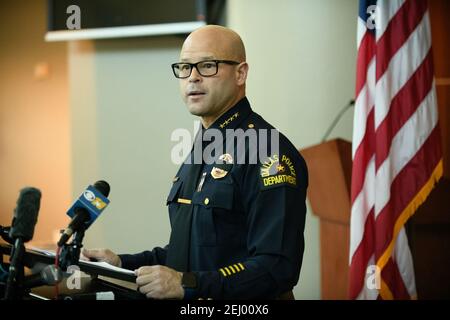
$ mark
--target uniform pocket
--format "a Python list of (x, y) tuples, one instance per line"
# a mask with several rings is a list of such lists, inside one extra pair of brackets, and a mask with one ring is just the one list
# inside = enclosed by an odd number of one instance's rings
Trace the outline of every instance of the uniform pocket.
[(211, 208), (219, 208), (229, 210), (233, 208), (234, 193), (234, 189), (232, 184), (220, 182), (214, 182), (206, 188), (201, 192), (196, 193), (193, 198), (193, 203), (204, 207)]
[(196, 193), (193, 198), (193, 202), (196, 206), (196, 213), (194, 219), (195, 227), (198, 227), (198, 232), (194, 232), (196, 240), (199, 245), (225, 245), (241, 243), (243, 224), (243, 215), (233, 211), (234, 203), (234, 188), (233, 184), (220, 181), (214, 181), (200, 192)]

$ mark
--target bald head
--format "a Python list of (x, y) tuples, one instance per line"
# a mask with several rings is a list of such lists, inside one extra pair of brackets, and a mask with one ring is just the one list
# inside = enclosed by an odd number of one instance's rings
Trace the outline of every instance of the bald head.
[(242, 62), (246, 60), (245, 47), (239, 35), (231, 29), (222, 26), (214, 25), (207, 25), (192, 32), (186, 39), (182, 48), (180, 58), (183, 59), (185, 55), (189, 55), (196, 52), (207, 52), (211, 54), (213, 58), (237, 61), (238, 62)]
[[(239, 35), (235, 32), (222, 26), (208, 25), (193, 31), (186, 39), (180, 52), (180, 62), (190, 72), (189, 76), (180, 79), (180, 87), (183, 98), (191, 114), (200, 116), (204, 127), (208, 127), (221, 115), (233, 106), (245, 96), (245, 85), (248, 69), (244, 45)], [(201, 69), (205, 72), (217, 72), (210, 75), (201, 75)], [(200, 61), (203, 67), (199, 66)], [(191, 65), (196, 65), (195, 69)]]

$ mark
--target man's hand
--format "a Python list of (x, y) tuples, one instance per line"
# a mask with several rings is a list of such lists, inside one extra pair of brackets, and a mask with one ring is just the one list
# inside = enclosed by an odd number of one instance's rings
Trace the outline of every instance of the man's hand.
[(137, 276), (136, 282), (141, 293), (145, 294), (147, 298), (162, 299), (183, 299), (184, 295), (184, 290), (181, 284), (182, 277), (182, 273), (167, 267), (159, 265), (153, 266), (145, 266), (140, 268), (135, 271)]
[(80, 257), (80, 260), (86, 260), (88, 261), (92, 259), (101, 262), (106, 262), (114, 266), (121, 267), (121, 260), (119, 256), (110, 250), (108, 249), (83, 249), (82, 253)]

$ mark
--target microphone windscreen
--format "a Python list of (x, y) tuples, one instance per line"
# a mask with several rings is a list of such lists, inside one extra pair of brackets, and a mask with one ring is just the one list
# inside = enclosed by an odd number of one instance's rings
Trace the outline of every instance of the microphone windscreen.
[(108, 183), (107, 182), (103, 180), (100, 180), (96, 182), (95, 181), (94, 186), (103, 196), (108, 197), (110, 191), (110, 187)]
[(37, 222), (38, 213), (40, 208), (41, 193), (39, 189), (29, 187), (21, 190), (19, 197), (17, 201), (17, 205), (14, 211), (14, 216), (12, 224), (10, 231), (9, 236), (13, 239), (21, 238), (24, 242), (30, 241), (33, 237), (35, 226)]

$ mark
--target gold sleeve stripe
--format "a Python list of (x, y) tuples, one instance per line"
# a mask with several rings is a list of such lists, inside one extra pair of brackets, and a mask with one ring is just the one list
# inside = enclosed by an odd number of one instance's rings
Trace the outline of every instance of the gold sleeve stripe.
[(227, 276), (241, 272), (242, 271), (246, 269), (242, 263), (238, 263), (236, 264), (225, 267), (219, 269), (222, 274), (226, 277)]
[[(236, 271), (233, 267), (233, 266), (230, 265), (229, 268), (233, 271), (231, 272), (236, 273)], [(239, 270), (238, 271), (239, 273)]]
[(223, 268), (218, 269), (220, 270), (224, 277), (225, 276), (226, 278), (227, 275), (223, 269)]
[(191, 200), (189, 199), (178, 198), (177, 202), (179, 203), (186, 204), (191, 204)]

